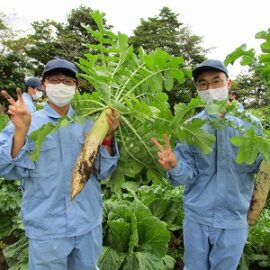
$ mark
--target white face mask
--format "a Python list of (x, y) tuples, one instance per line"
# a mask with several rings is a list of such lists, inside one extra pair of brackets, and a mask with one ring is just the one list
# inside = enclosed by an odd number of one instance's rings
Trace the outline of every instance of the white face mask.
[(69, 86), (65, 85), (62, 83), (58, 84), (46, 84), (46, 91), (48, 99), (54, 104), (58, 107), (62, 107), (70, 103), (75, 93), (76, 86)]
[(199, 91), (197, 90), (199, 96), (208, 104), (213, 102), (213, 100), (217, 100), (219, 101), (226, 100), (228, 96), (228, 90), (227, 86), (223, 86), (223, 87), (213, 89), (209, 89), (204, 91)]
[(41, 91), (36, 90), (36, 92), (32, 97), (33, 100), (37, 100), (41, 98), (43, 96), (43, 92)]

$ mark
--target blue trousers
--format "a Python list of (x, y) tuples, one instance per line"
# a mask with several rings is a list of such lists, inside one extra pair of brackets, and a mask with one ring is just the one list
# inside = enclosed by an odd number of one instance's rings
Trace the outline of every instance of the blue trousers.
[(184, 221), (184, 261), (185, 265), (184, 270), (236, 270), (248, 236), (248, 227), (237, 229), (223, 229), (215, 228), (205, 225), (200, 224), (186, 219)]
[(58, 238), (43, 240), (29, 239), (29, 270), (99, 270), (97, 263), (98, 258), (101, 254), (102, 246), (102, 226), (100, 225), (92, 230), (86, 234), (80, 236), (65, 238)]

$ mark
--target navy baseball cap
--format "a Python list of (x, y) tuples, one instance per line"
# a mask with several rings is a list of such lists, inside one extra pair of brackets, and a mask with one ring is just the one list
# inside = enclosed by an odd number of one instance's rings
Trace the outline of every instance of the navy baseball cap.
[(42, 86), (41, 79), (37, 77), (30, 77), (26, 79), (25, 82), (25, 87), (28, 88), (28, 87), (37, 88), (38, 90), (42, 90)]
[(48, 62), (45, 66), (43, 72), (43, 76), (50, 72), (54, 70), (64, 70), (68, 71), (68, 73), (72, 74), (75, 78), (75, 76), (78, 71), (77, 67), (71, 62), (63, 58), (57, 57), (55, 57), (55, 58), (49, 61)]
[(200, 64), (195, 68), (193, 69), (192, 74), (195, 81), (199, 75), (200, 74), (205, 71), (211, 70), (215, 70), (220, 71), (226, 74), (227, 77), (229, 77), (227, 68), (226, 68), (222, 62), (218, 60), (217, 60), (210, 59), (206, 60)]

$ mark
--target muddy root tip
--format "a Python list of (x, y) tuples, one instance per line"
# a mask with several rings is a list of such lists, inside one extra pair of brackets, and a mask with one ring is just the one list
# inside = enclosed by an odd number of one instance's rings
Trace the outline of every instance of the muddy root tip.
[(77, 194), (71, 194), (71, 200), (72, 202), (75, 198)]

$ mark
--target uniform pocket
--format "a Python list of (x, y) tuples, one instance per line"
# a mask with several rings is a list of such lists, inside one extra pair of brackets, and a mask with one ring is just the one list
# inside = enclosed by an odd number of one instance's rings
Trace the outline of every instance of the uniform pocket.
[(236, 172), (241, 173), (245, 173), (249, 172), (249, 171), (252, 166), (253, 165), (248, 165), (244, 163), (240, 164), (237, 163), (236, 160), (237, 155), (239, 150), (239, 148), (233, 145), (232, 144), (230, 151), (231, 151), (231, 155), (230, 164), (232, 169)]
[(84, 137), (78, 137), (80, 138), (76, 138), (70, 147), (71, 147), (72, 151), (72, 160), (74, 164), (77, 161), (77, 157), (78, 158), (84, 143)]
[(57, 169), (60, 165), (61, 155), (59, 146), (58, 146), (56, 141), (48, 140), (46, 140), (41, 146), (39, 159), (35, 162), (35, 170), (32, 171), (31, 176), (48, 176), (57, 173)]
[(216, 153), (216, 146), (217, 145), (213, 144), (211, 152), (207, 154), (203, 154), (200, 149), (196, 148), (197, 147), (192, 147), (191, 151), (193, 155), (196, 167), (197, 167), (198, 171), (208, 170), (213, 170), (215, 169), (216, 159), (215, 161)]

